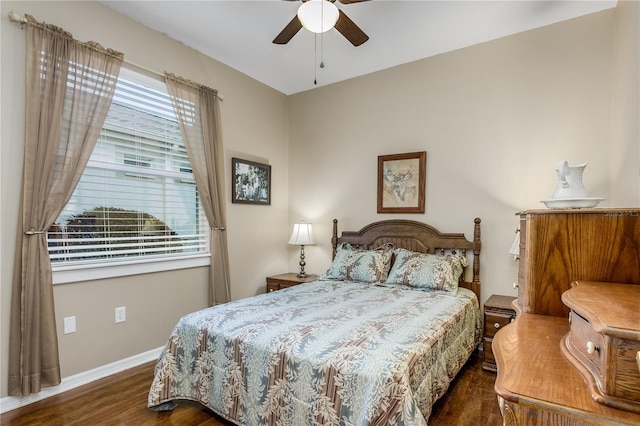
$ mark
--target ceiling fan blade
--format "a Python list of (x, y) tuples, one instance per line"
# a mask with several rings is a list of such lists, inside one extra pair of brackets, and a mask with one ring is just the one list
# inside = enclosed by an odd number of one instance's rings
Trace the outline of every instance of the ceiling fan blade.
[(360, 3), (358, 2), (370, 1), (368, 0), (339, 0), (340, 3), (345, 4)]
[(337, 30), (348, 40), (355, 46), (359, 46), (368, 40), (369, 38), (345, 13), (339, 10), (339, 17), (335, 25), (335, 29)]
[(287, 44), (293, 37), (302, 27), (302, 25), (297, 16), (294, 17), (274, 39), (273, 42), (275, 44)]

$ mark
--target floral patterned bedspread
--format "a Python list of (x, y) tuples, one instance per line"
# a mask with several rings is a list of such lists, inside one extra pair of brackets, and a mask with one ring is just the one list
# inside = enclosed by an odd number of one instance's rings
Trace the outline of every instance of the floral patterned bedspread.
[(435, 401), (447, 391), (450, 382), (480, 341), (481, 321), (478, 300), (471, 291), (460, 288), (457, 293), (413, 290), (407, 287), (336, 281), (317, 281), (205, 309), (185, 316), (178, 321), (158, 361), (147, 405), (157, 410), (169, 410), (176, 406), (175, 400), (185, 399), (197, 401), (236, 424), (247, 425), (425, 425)]

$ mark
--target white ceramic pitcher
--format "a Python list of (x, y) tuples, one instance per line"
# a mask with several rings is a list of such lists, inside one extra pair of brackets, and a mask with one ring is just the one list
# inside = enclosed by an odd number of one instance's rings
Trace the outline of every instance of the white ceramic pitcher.
[(587, 194), (582, 181), (582, 175), (587, 163), (570, 166), (566, 160), (560, 161), (556, 170), (558, 174), (558, 182), (555, 190), (552, 196), (553, 199), (564, 199), (587, 198)]

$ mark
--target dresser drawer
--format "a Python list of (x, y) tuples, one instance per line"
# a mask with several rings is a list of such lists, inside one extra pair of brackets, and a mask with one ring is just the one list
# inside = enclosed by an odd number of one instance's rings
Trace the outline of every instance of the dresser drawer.
[(503, 313), (487, 312), (485, 313), (484, 336), (490, 338), (494, 336), (497, 331), (505, 326), (510, 323), (513, 318), (513, 314)]
[(616, 283), (577, 281), (572, 283), (572, 288), (562, 294), (562, 300), (570, 309), (570, 330), (564, 342), (566, 347), (565, 356), (583, 375), (588, 384), (593, 399), (602, 404), (640, 414), (640, 359), (640, 320), (637, 309), (640, 304), (640, 286)]
[(298, 285), (298, 283), (293, 283), (289, 281), (279, 280), (270, 280), (267, 284), (272, 290), (270, 291), (277, 290), (287, 288), (296, 285)]
[(612, 338), (609, 347), (610, 352), (609, 357), (613, 359), (614, 368), (605, 372), (606, 393), (625, 400), (634, 401), (640, 405), (640, 363), (637, 359), (640, 355), (640, 341), (618, 338)]
[[(565, 342), (570, 355), (568, 359), (576, 367), (585, 374), (585, 378), (590, 384), (593, 399), (600, 403), (640, 414), (640, 366), (636, 359), (640, 353), (640, 341), (603, 334), (593, 330), (593, 325), (575, 311), (571, 311), (570, 331)], [(580, 363), (585, 369), (580, 368)]]
[(571, 314), (569, 342), (574, 351), (574, 355), (596, 376), (602, 379), (602, 366), (604, 361), (605, 343), (604, 336), (599, 333), (595, 332), (589, 322), (572, 310)]

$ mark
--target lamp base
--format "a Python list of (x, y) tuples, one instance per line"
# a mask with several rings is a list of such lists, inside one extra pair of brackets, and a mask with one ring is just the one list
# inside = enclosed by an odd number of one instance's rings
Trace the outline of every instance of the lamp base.
[(309, 275), (305, 273), (304, 267), (306, 266), (304, 250), (304, 245), (301, 245), (300, 262), (299, 261), (300, 269), (300, 273), (296, 275), (299, 278), (305, 278)]

